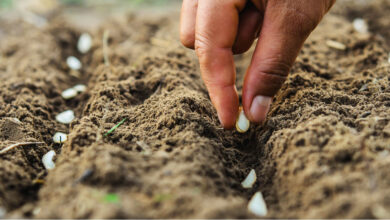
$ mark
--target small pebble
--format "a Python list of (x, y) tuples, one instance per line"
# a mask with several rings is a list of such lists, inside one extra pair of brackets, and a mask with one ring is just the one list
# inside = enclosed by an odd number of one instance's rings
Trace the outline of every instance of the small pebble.
[(354, 29), (358, 32), (364, 34), (368, 32), (368, 26), (365, 20), (361, 18), (356, 18), (355, 20), (354, 18), (353, 25)]
[(73, 89), (80, 93), (85, 92), (87, 87), (85, 85), (81, 84), (78, 84), (74, 86)]
[(65, 111), (57, 115), (56, 118), (57, 121), (64, 124), (68, 124), (71, 123), (71, 122), (75, 117), (73, 110), (68, 110), (66, 111)]
[(257, 177), (254, 169), (251, 169), (251, 170), (247, 176), (244, 181), (241, 182), (242, 187), (245, 188), (252, 188), (253, 185), (256, 181)]
[(339, 42), (331, 40), (327, 40), (326, 42), (327, 46), (338, 50), (345, 50), (346, 48), (347, 47), (343, 44)]
[(61, 95), (62, 95), (62, 97), (66, 100), (73, 98), (77, 96), (78, 92), (77, 90), (73, 88), (69, 88), (69, 89), (64, 90)]
[(267, 209), (266, 204), (264, 200), (261, 192), (256, 192), (251, 199), (248, 204), (248, 211), (260, 217), (263, 217), (267, 215)]
[(53, 158), (56, 154), (54, 150), (50, 150), (49, 152), (45, 154), (42, 158), (42, 162), (44, 166), (47, 170), (51, 170), (55, 168), (55, 165), (53, 161)]
[(78, 42), (77, 47), (80, 53), (87, 53), (90, 49), (92, 45), (92, 37), (87, 33), (83, 33), (79, 38)]
[(60, 144), (65, 142), (67, 139), (67, 134), (60, 132), (56, 132), (53, 137), (54, 144), (55, 143), (60, 143)]
[(250, 124), (249, 120), (247, 119), (243, 110), (241, 106), (239, 109), (239, 113), (238, 117), (236, 121), (236, 130), (241, 133), (245, 133), (249, 128)]
[(69, 56), (66, 61), (69, 68), (73, 70), (77, 70), (81, 69), (82, 65), (80, 61), (76, 57), (72, 56)]

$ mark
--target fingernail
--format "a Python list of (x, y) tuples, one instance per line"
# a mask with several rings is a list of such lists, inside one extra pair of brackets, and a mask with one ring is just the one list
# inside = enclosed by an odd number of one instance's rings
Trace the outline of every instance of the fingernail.
[(272, 100), (272, 98), (271, 97), (263, 96), (259, 96), (261, 95), (257, 96), (253, 99), (252, 104), (250, 108), (250, 112), (252, 120), (257, 123), (260, 123), (264, 121), (269, 110)]

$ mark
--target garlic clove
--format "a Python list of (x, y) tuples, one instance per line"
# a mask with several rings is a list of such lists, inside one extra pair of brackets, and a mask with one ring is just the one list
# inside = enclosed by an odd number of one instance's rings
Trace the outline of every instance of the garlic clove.
[(249, 128), (250, 127), (250, 123), (248, 119), (247, 119), (243, 110), (241, 106), (239, 109), (239, 114), (236, 121), (236, 127), (237, 131), (241, 133), (245, 133)]
[(73, 110), (68, 110), (66, 111), (65, 111), (57, 115), (56, 118), (57, 121), (64, 124), (68, 124), (71, 123), (71, 122), (75, 117)]
[(251, 169), (251, 170), (247, 176), (244, 181), (241, 182), (242, 187), (245, 188), (252, 188), (253, 184), (256, 182), (257, 178), (256, 174), (254, 169)]
[(51, 170), (55, 168), (55, 163), (53, 162), (53, 158), (56, 154), (54, 150), (50, 150), (49, 152), (45, 154), (42, 158), (42, 162), (44, 166), (47, 170)]
[(80, 61), (76, 57), (72, 56), (69, 56), (66, 61), (69, 68), (73, 70), (77, 70), (81, 69), (82, 65)]
[(266, 204), (263, 197), (261, 192), (256, 192), (251, 199), (248, 204), (248, 211), (260, 217), (263, 217), (267, 215), (267, 209)]
[(346, 49), (346, 45), (343, 44), (339, 42), (331, 40), (327, 40), (326, 42), (327, 46), (338, 50), (344, 50)]
[(56, 143), (62, 143), (66, 141), (67, 141), (67, 134), (60, 132), (56, 132), (53, 137), (53, 141)]
[(353, 26), (356, 31), (360, 33), (364, 34), (368, 32), (368, 26), (365, 20), (361, 18), (357, 18), (353, 20)]
[(79, 38), (77, 45), (77, 47), (80, 53), (87, 53), (90, 49), (92, 45), (92, 37), (87, 33), (83, 33)]
[(61, 94), (63, 98), (67, 100), (73, 98), (77, 96), (77, 90), (74, 89), (74, 88), (71, 88), (64, 90)]
[(84, 92), (84, 90), (85, 92), (87, 87), (85, 85), (81, 84), (78, 84), (74, 86), (73, 89), (80, 93)]

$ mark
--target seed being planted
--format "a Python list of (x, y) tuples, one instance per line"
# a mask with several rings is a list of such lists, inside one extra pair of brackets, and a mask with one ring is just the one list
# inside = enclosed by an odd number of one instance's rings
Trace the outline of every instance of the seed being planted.
[(267, 209), (266, 204), (264, 200), (261, 192), (256, 192), (253, 196), (248, 204), (248, 211), (260, 217), (266, 216), (267, 214)]
[(55, 165), (53, 161), (53, 158), (56, 154), (54, 150), (50, 150), (49, 152), (45, 154), (42, 158), (42, 162), (44, 166), (47, 170), (51, 170), (55, 168)]
[(85, 85), (81, 84), (78, 84), (74, 86), (73, 89), (77, 91), (79, 93), (85, 92), (87, 87)]
[(83, 33), (79, 38), (78, 42), (77, 47), (79, 51), (79, 52), (83, 53), (83, 54), (88, 52), (90, 49), (92, 45), (92, 37), (87, 33)]
[(327, 40), (326, 42), (327, 46), (338, 50), (345, 50), (346, 48), (347, 47), (343, 44), (339, 42), (331, 40)]
[(57, 115), (56, 118), (57, 121), (64, 124), (68, 124), (71, 123), (71, 122), (75, 117), (73, 110), (68, 110), (66, 111), (65, 111)]
[(236, 127), (237, 131), (241, 133), (245, 133), (249, 128), (250, 127), (250, 123), (248, 119), (247, 119), (243, 110), (241, 106), (239, 109), (239, 114), (236, 121)]
[(253, 185), (256, 181), (257, 177), (254, 169), (251, 169), (251, 170), (248, 175), (245, 179), (241, 184), (243, 188), (252, 188)]
[(358, 32), (364, 34), (368, 32), (368, 26), (365, 20), (361, 18), (356, 18), (355, 20), (354, 18), (353, 25), (354, 29)]
[(80, 61), (76, 57), (72, 56), (69, 56), (66, 61), (69, 68), (73, 70), (77, 70), (81, 69), (82, 65)]
[(75, 88), (70, 88), (65, 90), (64, 90), (61, 95), (62, 95), (62, 97), (66, 100), (76, 97), (78, 93), (77, 90), (73, 89)]
[(53, 137), (54, 144), (55, 143), (60, 143), (60, 144), (66, 141), (67, 139), (67, 134), (61, 132), (57, 132)]

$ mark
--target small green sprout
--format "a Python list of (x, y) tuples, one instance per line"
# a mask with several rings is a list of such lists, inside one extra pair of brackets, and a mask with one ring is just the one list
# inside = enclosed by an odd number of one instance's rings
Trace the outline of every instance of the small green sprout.
[(104, 134), (104, 137), (108, 136), (110, 134), (121, 125), (128, 119), (126, 118), (125, 118), (121, 120), (118, 124), (111, 128), (108, 132)]
[(120, 202), (120, 199), (118, 195), (113, 193), (109, 193), (104, 196), (104, 200), (106, 203), (117, 204)]

